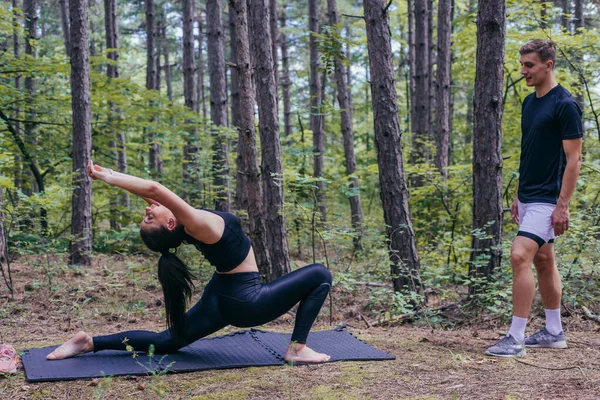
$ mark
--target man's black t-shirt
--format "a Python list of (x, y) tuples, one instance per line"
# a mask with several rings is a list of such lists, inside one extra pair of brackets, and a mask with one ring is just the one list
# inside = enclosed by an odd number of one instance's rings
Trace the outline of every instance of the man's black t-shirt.
[(537, 98), (535, 92), (527, 96), (522, 107), (522, 136), (518, 196), (519, 200), (523, 203), (543, 203), (556, 204), (559, 196), (562, 184), (562, 179), (566, 164), (566, 158), (562, 144), (562, 140), (581, 138), (583, 134), (582, 125), (582, 110), (577, 102), (566, 89), (559, 85), (551, 89), (544, 97)]

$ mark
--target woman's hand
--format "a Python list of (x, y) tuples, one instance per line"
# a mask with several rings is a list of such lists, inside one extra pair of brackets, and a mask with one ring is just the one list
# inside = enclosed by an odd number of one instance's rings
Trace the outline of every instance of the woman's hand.
[(97, 165), (94, 165), (92, 160), (90, 160), (88, 164), (87, 169), (89, 177), (93, 179), (94, 180), (100, 179), (101, 180), (106, 181), (106, 179), (109, 175), (113, 175), (113, 171), (109, 169), (101, 167)]

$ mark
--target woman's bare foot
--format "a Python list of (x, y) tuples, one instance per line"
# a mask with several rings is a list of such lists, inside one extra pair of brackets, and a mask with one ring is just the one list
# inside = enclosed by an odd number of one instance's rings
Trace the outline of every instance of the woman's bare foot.
[(67, 358), (72, 357), (76, 355), (93, 351), (93, 342), (92, 337), (85, 332), (84, 331), (80, 331), (72, 338), (56, 349), (51, 353), (47, 355), (46, 360), (58, 360)]
[(316, 352), (304, 344), (292, 342), (289, 346), (284, 357), (285, 361), (290, 364), (299, 363), (320, 363), (328, 361), (331, 357), (326, 354)]

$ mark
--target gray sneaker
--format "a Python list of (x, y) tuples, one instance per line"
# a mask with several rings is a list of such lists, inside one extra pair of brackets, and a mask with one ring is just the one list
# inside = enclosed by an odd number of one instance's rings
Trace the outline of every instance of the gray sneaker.
[(495, 344), (487, 349), (485, 353), (487, 355), (503, 357), (520, 357), (525, 356), (526, 352), (524, 344), (519, 342), (511, 335), (507, 333), (507, 335)]
[(558, 335), (554, 335), (547, 331), (545, 327), (544, 328), (535, 333), (529, 337), (525, 338), (525, 346), (530, 347), (547, 348), (551, 348), (562, 349), (567, 348), (567, 344), (565, 338), (564, 332), (562, 330)]

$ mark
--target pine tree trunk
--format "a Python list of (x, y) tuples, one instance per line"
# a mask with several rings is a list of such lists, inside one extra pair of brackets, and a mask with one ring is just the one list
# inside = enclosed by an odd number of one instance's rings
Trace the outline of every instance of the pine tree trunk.
[[(17, 10), (19, 6), (18, 0), (12, 0), (13, 16), (13, 52), (15, 59), (19, 59), (21, 50), (19, 34), (20, 32), (19, 12)], [(14, 185), (16, 190), (22, 189), (22, 166), (21, 157), (15, 154), (14, 159), (15, 168), (14, 169)], [(14, 117), (16, 121), (13, 124), (17, 135), (21, 136), (21, 124), (19, 121), (21, 118), (21, 113), (19, 105), (15, 105), (14, 110)], [(22, 75), (16, 73), (14, 80), (15, 90), (20, 91), (22, 86)], [(18, 201), (18, 196), (15, 196), (15, 201)]]
[(313, 176), (319, 180), (316, 185), (315, 194), (316, 205), (321, 213), (321, 222), (326, 221), (325, 188), (325, 183), (323, 179), (324, 171), (324, 135), (321, 114), (321, 85), (319, 73), (319, 58), (317, 46), (317, 39), (315, 35), (319, 33), (318, 12), (318, 0), (309, 0), (308, 4), (309, 18), (309, 24), (310, 72), (310, 108), (311, 114), (310, 127), (313, 134)]
[(280, 39), (281, 56), (282, 66), (282, 72), (281, 81), (283, 102), (284, 118), (284, 136), (287, 137), (292, 134), (290, 90), (291, 85), (290, 76), (288, 51), (287, 36), (285, 32), (287, 16), (286, 18), (285, 6), (283, 6), (280, 15), (281, 32)]
[[(208, 52), (208, 63), (210, 86), (210, 106), (211, 120), (216, 127), (227, 127), (227, 102), (224, 48), (225, 39), (222, 23), (221, 0), (207, 0), (206, 6)], [(213, 134), (214, 138), (213, 149), (214, 153), (213, 162), (214, 185), (217, 189), (217, 197), (215, 203), (215, 209), (221, 211), (230, 211), (229, 169), (228, 158), (229, 149), (227, 139), (216, 129)]]
[[(576, 35), (582, 33), (581, 29), (585, 28), (584, 5), (584, 0), (575, 0), (574, 21), (573, 20), (574, 27), (574, 31)], [(585, 99), (583, 94), (584, 86), (583, 77), (579, 77), (579, 86), (580, 93), (576, 94), (576, 99), (582, 108), (582, 110), (585, 106)], [(582, 58), (581, 52), (577, 52), (575, 59), (575, 65), (580, 65)]]
[[(415, 27), (415, 67), (414, 71), (415, 91), (413, 98), (411, 112), (412, 141), (413, 147), (411, 155), (411, 163), (414, 164), (426, 162), (427, 152), (426, 148), (429, 141), (431, 108), (430, 107), (430, 59), (428, 15), (428, 0), (414, 0), (415, 11), (414, 15)], [(416, 187), (422, 185), (421, 179), (415, 178), (414, 183)]]
[[(356, 163), (354, 149), (354, 136), (352, 118), (352, 113), (349, 92), (346, 82), (346, 67), (337, 56), (334, 61), (335, 76), (341, 119), (341, 127), (343, 139), (345, 159), (346, 172), (349, 177), (349, 198), (351, 213), (351, 224), (356, 233), (359, 234), (361, 230), (362, 220), (362, 210), (360, 198), (360, 190), (357, 176), (350, 177), (356, 172)], [(337, 7), (336, 0), (328, 0), (329, 25), (336, 26), (339, 24), (337, 13)], [(362, 250), (361, 237), (357, 236), (354, 241), (355, 250)]]
[(164, 63), (164, 70), (165, 80), (167, 92), (167, 97), (172, 104), (173, 101), (173, 92), (172, 75), (172, 71), (170, 62), (169, 45), (168, 40), (166, 23), (166, 19), (160, 31), (161, 40)]
[[(273, 67), (276, 88), (279, 88), (278, 52), (277, 50), (279, 41), (278, 26), (277, 0), (269, 0), (269, 9), (270, 25), (272, 45)], [(276, 91), (277, 99), (278, 97), (278, 92)], [(278, 106), (278, 100), (277, 103)]]
[[(93, 32), (95, 32), (95, 26), (93, 18), (88, 18), (89, 24), (89, 32), (93, 33), (89, 36), (89, 54), (91, 57), (95, 57), (97, 55), (95, 38), (94, 37)], [(93, 12), (95, 5), (96, 5), (95, 0), (89, 0), (88, 3), (88, 15), (92, 15), (95, 13)]]
[(91, 265), (92, 235), (91, 180), (87, 173), (87, 165), (91, 157), (91, 122), (90, 99), (90, 82), (87, 7), (86, 0), (70, 0), (71, 59), (71, 81), (73, 124), (73, 169), (72, 222), (69, 265)]
[(198, 40), (199, 44), (198, 53), (198, 76), (197, 80), (198, 84), (198, 94), (199, 98), (198, 102), (201, 104), (202, 116), (205, 121), (207, 117), (207, 112), (205, 90), (205, 69), (203, 53), (204, 44), (203, 25), (203, 19), (201, 11), (198, 15)]
[(290, 268), (286, 229), (284, 216), (283, 177), (281, 160), (282, 156), (279, 137), (279, 124), (277, 116), (277, 98), (273, 66), (272, 45), (269, 26), (269, 14), (267, 0), (255, 0), (253, 4), (250, 23), (254, 54), (253, 60), (255, 64), (255, 80), (259, 118), (259, 124), (261, 151), (261, 174), (263, 186), (265, 220), (267, 232), (267, 245), (271, 259), (271, 272), (265, 275), (267, 280), (271, 280), (290, 272)]
[[(505, 38), (505, 15), (506, 9), (505, 0), (480, 0), (477, 21), (477, 35), (476, 68), (474, 100), (473, 159), (473, 231), (479, 233), (472, 236), (472, 240), (469, 272), (471, 276), (488, 278), (501, 266), (502, 214), (502, 175), (501, 134), (503, 83), (504, 44)], [(470, 287), (470, 293), (478, 292), (481, 288), (476, 281)]]
[[(193, 0), (182, 0), (183, 49), (183, 65), (184, 87), (184, 96), (185, 106), (195, 113), (198, 113), (198, 108), (195, 79), (196, 71), (195, 61), (194, 36), (193, 32), (194, 24), (194, 5)], [(193, 202), (199, 200), (200, 190), (199, 167), (197, 138), (198, 134), (197, 128), (189, 120), (185, 122), (189, 128), (186, 142), (184, 146), (183, 181), (187, 200)]]
[[(109, 104), (110, 113), (108, 117), (108, 125), (114, 138), (110, 143), (110, 146), (113, 151), (113, 157), (115, 164), (115, 169), (123, 173), (127, 173), (127, 168), (125, 148), (125, 137), (122, 130), (113, 128), (113, 124), (119, 121), (122, 117), (121, 110), (117, 109), (111, 101)], [(116, 0), (104, 0), (106, 49), (117, 49), (119, 46), (118, 33), (118, 22), (117, 5)], [(110, 208), (111, 211), (110, 224), (112, 230), (120, 229), (119, 218), (119, 207), (129, 208), (129, 195), (127, 191), (123, 191), (120, 195), (111, 199)], [(107, 67), (107, 78), (112, 79), (119, 77), (119, 69), (117, 64), (109, 64)], [(120, 55), (118, 50), (108, 52), (107, 57), (116, 63), (120, 60)]]
[(445, 179), (449, 176), (447, 169), (448, 165), (450, 124), (451, 115), (450, 110), (451, 54), (451, 20), (452, 0), (439, 0), (438, 7), (438, 28), (437, 73), (436, 108), (436, 121), (435, 142), (436, 146), (435, 165)]
[(393, 284), (396, 291), (405, 290), (422, 292), (420, 277), (420, 265), (415, 243), (415, 238), (409, 214), (408, 201), (408, 193), (404, 173), (396, 91), (394, 79), (393, 58), (391, 47), (389, 16), (386, 7), (386, 0), (364, 0), (364, 13), (366, 25), (372, 91), (375, 140), (379, 171), (380, 193), (383, 206), (387, 240), (386, 245), (389, 249)]
[(409, 131), (413, 133), (412, 127), (415, 126), (415, 120), (417, 117), (415, 111), (413, 110), (415, 102), (416, 92), (416, 83), (415, 79), (416, 71), (416, 56), (415, 33), (415, 0), (407, 0), (408, 14), (408, 34), (409, 66), (408, 64), (409, 70), (409, 101), (410, 111), (408, 117), (409, 121), (408, 126)]
[[(156, 25), (155, 4), (154, 0), (145, 0), (145, 6), (146, 24), (145, 28), (146, 34), (146, 89), (151, 90), (157, 90), (157, 80), (156, 45)], [(147, 132), (146, 135), (149, 141), (149, 167), (153, 177), (157, 178), (160, 173), (160, 151), (158, 143), (156, 143), (157, 137), (156, 132)], [(152, 118), (150, 122), (155, 121)]]
[(561, 6), (562, 10), (561, 19), (561, 25), (565, 30), (567, 32), (571, 32), (570, 26), (569, 24), (570, 4), (570, 0), (561, 0)]
[(70, 37), (69, 14), (69, 0), (59, 0), (59, 9), (62, 29), (66, 53), (69, 58), (70, 55)]
[[(230, 69), (231, 79), (230, 91), (231, 103), (231, 117), (232, 125), (238, 130), (238, 136), (236, 154), (236, 191), (235, 202), (237, 210), (248, 210), (248, 186), (244, 163), (245, 159), (245, 154), (243, 132), (241, 128), (241, 109), (239, 68), (243, 68), (239, 67)], [(241, 21), (236, 21), (237, 17), (236, 7), (240, 7), (240, 5), (230, 3), (229, 10), (230, 42), (230, 52), (231, 62), (237, 65), (238, 59), (237, 40), (238, 42), (236, 24), (242, 23)], [(247, 36), (247, 15), (243, 21), (243, 27), (246, 31), (244, 34)], [(244, 12), (248, 13), (244, 4)], [(248, 37), (240, 39), (248, 41)], [(249, 64), (249, 50), (247, 55)], [(242, 223), (246, 222), (242, 219)], [(251, 71), (249, 71), (251, 78)], [(252, 85), (250, 89), (252, 92)], [(254, 102), (254, 95), (252, 99)]]
[(257, 152), (254, 112), (255, 101), (252, 84), (252, 66), (250, 60), (250, 50), (248, 30), (247, 5), (246, 0), (232, 0), (230, 4), (229, 15), (233, 20), (235, 26), (233, 38), (236, 42), (235, 48), (238, 80), (239, 86), (239, 111), (238, 128), (240, 133), (239, 137), (238, 152), (240, 152), (240, 175), (244, 177), (244, 183), (246, 187), (246, 204), (249, 220), (249, 229), (258, 266), (261, 274), (268, 276), (272, 274), (269, 254), (267, 248), (267, 241), (261, 180)]

